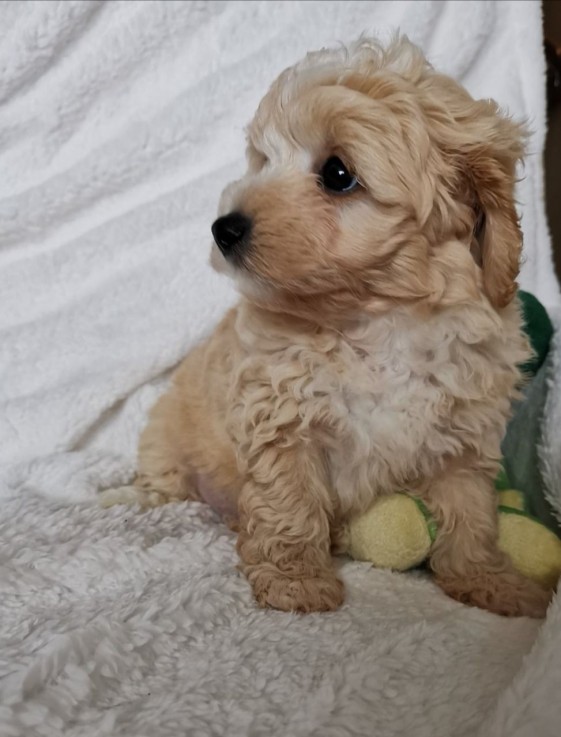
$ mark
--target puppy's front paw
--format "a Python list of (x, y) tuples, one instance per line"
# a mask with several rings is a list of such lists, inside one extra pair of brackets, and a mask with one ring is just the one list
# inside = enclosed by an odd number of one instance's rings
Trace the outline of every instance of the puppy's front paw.
[(437, 577), (436, 581), (447, 594), (453, 598), (466, 604), (484, 609), (500, 615), (513, 617), (520, 616), (525, 616), (533, 618), (544, 618), (554, 592), (545, 589), (515, 571), (494, 572), (482, 570), (477, 575), (464, 578), (441, 578)]
[(312, 577), (292, 578), (279, 572), (264, 571), (253, 572), (250, 578), (256, 600), (261, 607), (268, 607), (284, 611), (300, 612), (305, 613), (336, 610), (344, 601), (344, 589), (343, 584), (333, 573), (327, 573), (321, 577)]

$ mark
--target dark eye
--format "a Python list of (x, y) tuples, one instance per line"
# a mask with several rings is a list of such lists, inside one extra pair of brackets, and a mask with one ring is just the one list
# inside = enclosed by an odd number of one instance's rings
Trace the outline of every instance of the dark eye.
[(326, 161), (321, 169), (319, 174), (322, 185), (328, 190), (340, 193), (346, 193), (355, 189), (358, 184), (357, 178), (349, 171), (341, 160), (337, 156), (332, 156)]

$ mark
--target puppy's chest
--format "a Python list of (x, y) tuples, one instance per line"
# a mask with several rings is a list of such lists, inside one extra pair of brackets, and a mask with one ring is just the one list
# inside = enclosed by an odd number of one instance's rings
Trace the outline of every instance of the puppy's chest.
[(406, 334), (392, 337), (377, 334), (353, 340), (341, 339), (336, 348), (326, 357), (318, 358), (316, 365), (311, 368), (307, 394), (311, 409), (320, 407), (327, 429), (323, 437), (331, 484), (344, 508), (367, 506), (376, 494), (394, 491), (411, 478), (429, 473), (437, 460), (445, 454), (458, 452), (459, 444), (454, 428), (454, 392), (445, 387), (445, 378), (452, 368), (449, 350), (433, 347), (430, 340), (417, 340)]
[(482, 437), (490, 423), (500, 423), (500, 412), (488, 413), (488, 392), (504, 393), (507, 407), (509, 386), (500, 389), (495, 378), (498, 361), (511, 360), (492, 348), (493, 343), (483, 342), (450, 318), (427, 321), (398, 315), (373, 320), (346, 334), (327, 333), (304, 339), (275, 341), (270, 344), (262, 339), (253, 343), (233, 385), (232, 437), (244, 454), (259, 446), (260, 436), (266, 442), (289, 433), (320, 446), (327, 463), (330, 485), (345, 512), (367, 507), (376, 495), (407, 487), (418, 478), (431, 478), (443, 456), (455, 456)]
[(334, 432), (338, 439), (344, 438), (367, 451), (371, 445), (366, 438), (389, 437), (398, 433), (403, 433), (413, 426), (430, 425), (434, 415), (426, 411), (441, 398), (441, 390), (435, 389), (438, 381), (433, 369), (426, 366), (424, 358), (408, 347), (397, 350), (365, 350), (358, 346), (345, 346), (344, 350), (326, 366), (325, 373), (320, 369), (310, 383), (315, 394), (329, 396)]

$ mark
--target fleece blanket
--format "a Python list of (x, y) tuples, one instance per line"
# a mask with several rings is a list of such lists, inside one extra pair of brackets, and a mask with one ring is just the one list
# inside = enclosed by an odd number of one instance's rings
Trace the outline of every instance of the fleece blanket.
[[(540, 3), (533, 2), (73, 2), (13, 2), (0, 3), (0, 640), (0, 733), (1, 737), (228, 735), (319, 735), (544, 736), (558, 734), (561, 717), (561, 601), (554, 601), (545, 624), (524, 619), (509, 621), (450, 602), (423, 574), (398, 575), (341, 559), (348, 597), (339, 613), (304, 617), (256, 610), (244, 580), (235, 571), (234, 539), (208, 509), (194, 503), (148, 510), (96, 507), (97, 491), (129, 481), (134, 466), (136, 441), (147, 411), (180, 358), (213, 324), (235, 297), (230, 286), (208, 268), (209, 230), (221, 187), (242, 170), (243, 127), (272, 78), (309, 49), (398, 26), (423, 47), (436, 66), (463, 80), (475, 96), (494, 96), (516, 116), (527, 118), (534, 132), (519, 193), (526, 248), (521, 284), (554, 311), (560, 300), (553, 269), (543, 205), (541, 157), (545, 127)], [(557, 336), (547, 381), (551, 384), (542, 425), (540, 457), (552, 504), (559, 506), (561, 451), (559, 446), (561, 350)]]

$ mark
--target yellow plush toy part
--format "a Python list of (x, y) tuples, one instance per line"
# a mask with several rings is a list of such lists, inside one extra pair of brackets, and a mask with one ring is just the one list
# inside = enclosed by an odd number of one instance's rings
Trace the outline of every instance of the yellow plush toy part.
[(499, 491), (500, 504), (499, 509), (499, 546), (510, 555), (516, 568), (523, 574), (548, 587), (553, 587), (557, 582), (561, 574), (561, 541), (557, 535), (534, 518), (524, 512), (524, 498), (522, 493), (514, 490)]
[(418, 499), (403, 492), (379, 498), (365, 513), (353, 519), (346, 528), (347, 551), (354, 559), (371, 562), (375, 567), (404, 571), (420, 564), (428, 557), (436, 535), (436, 525), (422, 503)]
[[(401, 492), (378, 499), (367, 512), (351, 521), (346, 528), (347, 551), (354, 559), (371, 562), (375, 567), (404, 571), (417, 566), (429, 557), (431, 548), (438, 534), (437, 524), (421, 501), (413, 496)], [(556, 584), (561, 574), (561, 541), (554, 533), (524, 511), (524, 498), (520, 491), (508, 489), (499, 491), (499, 547), (510, 555), (516, 568), (522, 573), (540, 584), (550, 587)]]

